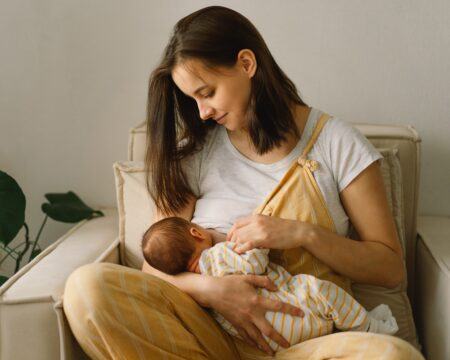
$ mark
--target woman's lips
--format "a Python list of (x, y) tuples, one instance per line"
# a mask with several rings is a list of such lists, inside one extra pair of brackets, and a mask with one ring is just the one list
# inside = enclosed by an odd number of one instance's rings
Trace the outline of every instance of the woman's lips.
[(227, 114), (224, 115), (215, 121), (219, 124), (223, 124), (224, 120), (224, 119)]

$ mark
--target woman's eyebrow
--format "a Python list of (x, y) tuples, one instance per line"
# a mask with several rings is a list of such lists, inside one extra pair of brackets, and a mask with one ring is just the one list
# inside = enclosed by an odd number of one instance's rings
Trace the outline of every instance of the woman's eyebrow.
[(208, 85), (204, 85), (198, 88), (198, 89), (194, 91), (194, 95), (198, 93), (205, 88), (209, 86)]
[[(194, 95), (198, 94), (200, 91), (208, 87), (208, 85), (203, 85), (194, 91)], [(183, 92), (183, 94), (187, 96), (192, 98), (191, 96)]]

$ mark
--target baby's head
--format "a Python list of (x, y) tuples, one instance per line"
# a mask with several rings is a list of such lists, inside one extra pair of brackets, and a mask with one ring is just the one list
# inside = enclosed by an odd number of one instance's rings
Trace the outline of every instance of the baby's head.
[(205, 229), (198, 225), (179, 217), (169, 217), (153, 223), (144, 234), (142, 240), (142, 249), (144, 257), (148, 264), (157, 269), (165, 273), (173, 275), (187, 271), (196, 272), (200, 272), (198, 268), (198, 261), (202, 251), (212, 246), (212, 236)]

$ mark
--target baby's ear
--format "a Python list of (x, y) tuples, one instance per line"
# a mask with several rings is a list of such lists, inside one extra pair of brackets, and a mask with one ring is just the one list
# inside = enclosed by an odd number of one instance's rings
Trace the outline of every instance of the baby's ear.
[(205, 239), (205, 235), (198, 229), (194, 226), (192, 226), (189, 228), (189, 232), (195, 239), (196, 240), (203, 240)]
[(189, 231), (192, 236), (196, 238), (199, 237), (203, 238), (201, 233), (196, 227), (192, 226), (193, 227), (190, 227)]

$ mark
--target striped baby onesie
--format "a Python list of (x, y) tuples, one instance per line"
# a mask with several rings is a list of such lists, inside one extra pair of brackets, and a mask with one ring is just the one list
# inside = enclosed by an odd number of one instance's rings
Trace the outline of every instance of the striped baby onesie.
[[(322, 280), (308, 274), (290, 275), (282, 266), (269, 262), (268, 249), (253, 249), (240, 255), (233, 251), (234, 242), (222, 242), (203, 251), (199, 260), (200, 273), (215, 276), (224, 276), (230, 274), (247, 274), (266, 275), (274, 282), (278, 289), (275, 293), (262, 288), (258, 288), (259, 294), (265, 297), (276, 299), (292, 304), (302, 309), (305, 314), (304, 318), (278, 312), (266, 311), (266, 318), (277, 331), (292, 345), (313, 338), (333, 333), (334, 328), (344, 331), (365, 331), (392, 335), (399, 330), (396, 321), (387, 305), (381, 304), (368, 313), (352, 296), (330, 281)], [(241, 338), (239, 334), (229, 322), (221, 315), (213, 310), (211, 310), (212, 315), (227, 332), (237, 337)], [(274, 351), (282, 350), (280, 346), (270, 338), (263, 336)]]

